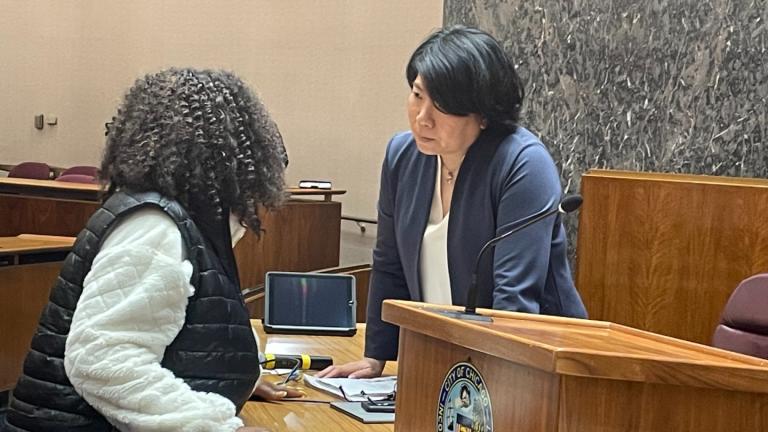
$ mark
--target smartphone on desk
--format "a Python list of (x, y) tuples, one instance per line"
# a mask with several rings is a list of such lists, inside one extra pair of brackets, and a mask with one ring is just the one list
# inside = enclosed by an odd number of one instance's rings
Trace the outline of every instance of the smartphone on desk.
[(364, 410), (368, 412), (372, 412), (395, 413), (395, 401), (380, 401), (372, 402), (368, 401), (364, 401), (360, 403)]

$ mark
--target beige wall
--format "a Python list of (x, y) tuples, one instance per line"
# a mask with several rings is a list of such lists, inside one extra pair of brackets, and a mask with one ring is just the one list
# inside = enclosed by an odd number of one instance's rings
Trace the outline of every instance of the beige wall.
[[(404, 108), (407, 91), (403, 69), (411, 51), (431, 30), (441, 25), (443, 0), (303, 0), (233, 0), (227, 1), (139, 0), (123, 1), (107, 0), (0, 0), (0, 163), (15, 163), (25, 160), (42, 160), (54, 165), (97, 164), (102, 152), (104, 122), (109, 120), (123, 93), (138, 75), (170, 66), (216, 67), (232, 70), (251, 83), (267, 104), (283, 132), (291, 161), (287, 179), (294, 184), (301, 178), (331, 179), (336, 187), (350, 191), (343, 199), (343, 213), (374, 218), (378, 175), (385, 144), (394, 131), (408, 128)], [(35, 113), (58, 115), (59, 124), (39, 131), (32, 126)]]

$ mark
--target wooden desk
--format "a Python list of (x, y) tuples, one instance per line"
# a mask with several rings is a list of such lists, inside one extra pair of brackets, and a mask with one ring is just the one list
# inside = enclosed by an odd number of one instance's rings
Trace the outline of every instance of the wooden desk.
[(36, 252), (46, 252), (69, 251), (74, 243), (74, 237), (28, 234), (23, 234), (13, 237), (0, 237), (0, 255), (12, 255), (18, 257), (20, 255)]
[[(338, 266), (340, 253), (341, 204), (332, 200), (332, 196), (344, 194), (344, 190), (290, 189), (285, 190), (289, 196), (283, 207), (273, 212), (262, 214), (263, 230), (261, 241), (249, 230), (234, 250), (238, 265), (242, 288), (254, 287), (263, 283), (265, 273), (270, 270), (289, 271), (305, 271)], [(91, 215), (100, 205), (98, 185), (12, 178), (0, 178), (0, 236), (13, 236), (24, 233), (31, 233), (62, 236), (75, 236), (80, 232)]]
[(77, 236), (91, 215), (100, 206), (98, 185), (59, 182), (48, 180), (37, 180), (13, 178), (0, 178), (0, 236), (14, 236), (26, 233), (60, 236)]
[(91, 184), (64, 182), (59, 182), (51, 180), (43, 180), (19, 178), (0, 178), (0, 193), (7, 194), (12, 194), (42, 196), (52, 198), (60, 198), (70, 200), (98, 201), (100, 186), (96, 184)]
[[(343, 431), (376, 432), (393, 431), (393, 424), (375, 424), (367, 425), (333, 409), (327, 404), (294, 401), (290, 402), (248, 402), (240, 414), (246, 425), (261, 426), (266, 427), (275, 432), (286, 431), (296, 432), (307, 431)], [(335, 364), (361, 359), (363, 351), (365, 328), (365, 324), (358, 324), (358, 333), (352, 337), (284, 335), (265, 335), (261, 321), (253, 320), (252, 323), (259, 336), (260, 347), (262, 351), (278, 354), (296, 354), (300, 353), (332, 356)], [(318, 400), (337, 400), (325, 393), (300, 384), (296, 385), (307, 393), (307, 399)], [(397, 364), (389, 361), (384, 374), (391, 375), (397, 374)], [(276, 379), (268, 376), (267, 379)]]
[(74, 242), (74, 238), (36, 235), (21, 235), (16, 237), (0, 237), (0, 347), (0, 391), (9, 390), (14, 386), (22, 368), (22, 364), (38, 322), (41, 311), (48, 299), (50, 291), (58, 275), (63, 260)]

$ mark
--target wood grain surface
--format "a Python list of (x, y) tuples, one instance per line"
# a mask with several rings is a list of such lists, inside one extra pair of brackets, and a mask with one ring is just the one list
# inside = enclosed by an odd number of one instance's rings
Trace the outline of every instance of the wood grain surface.
[(606, 322), (584, 320), (479, 309), (480, 314), (494, 317), (492, 323), (458, 320), (435, 312), (446, 308), (420, 303), (388, 300), (384, 302), (383, 319), (401, 326), (396, 431), (434, 430), (442, 381), (455, 362), (471, 362), (483, 376), (491, 399), (494, 430), (527, 431), (748, 431), (764, 430), (768, 422), (768, 361)]
[(280, 209), (262, 213), (263, 232), (260, 239), (249, 229), (234, 249), (242, 288), (253, 287), (264, 283), (264, 275), (269, 271), (309, 271), (324, 268), (338, 266), (340, 254), (341, 206), (340, 202), (328, 201), (289, 200)]
[(709, 343), (727, 299), (740, 281), (757, 273), (768, 271), (768, 227), (761, 215), (768, 213), (768, 180), (665, 174), (654, 174), (593, 170), (582, 178), (583, 206), (581, 210), (578, 243), (577, 285), (591, 318), (614, 322), (649, 331), (705, 344)]
[(70, 250), (75, 240), (75, 237), (42, 235), (30, 234), (23, 234), (13, 237), (0, 237), (0, 254), (17, 254), (27, 252), (42, 252), (62, 250)]
[(43, 307), (46, 303), (52, 286), (57, 277), (61, 267), (61, 262), (16, 266), (0, 267), (0, 343), (3, 347), (0, 351), (0, 391), (9, 390), (14, 387), (22, 368), (23, 361), (27, 353)]
[[(393, 431), (393, 424), (366, 425), (346, 415), (331, 408), (328, 403), (303, 402), (299, 399), (292, 401), (270, 402), (256, 401), (247, 403), (241, 414), (246, 425), (267, 427), (274, 432), (289, 431), (293, 432), (312, 431), (329, 431), (378, 432)], [(260, 321), (253, 320), (252, 323), (259, 337), (261, 351), (277, 354), (298, 354), (327, 355), (332, 356), (335, 365), (362, 358), (364, 342), (365, 324), (358, 324), (357, 335), (350, 337), (289, 335), (266, 334)], [(306, 393), (305, 400), (318, 401), (331, 401), (338, 400), (326, 393), (310, 388), (300, 382), (293, 385)], [(397, 373), (397, 364), (389, 361), (384, 374), (393, 375)], [(265, 378), (277, 382), (277, 377), (266, 376)]]
[[(235, 248), (242, 288), (252, 288), (264, 283), (264, 273), (271, 270), (284, 271), (305, 271), (338, 266), (340, 253), (341, 204), (330, 200), (333, 196), (344, 194), (344, 190), (324, 190), (290, 188), (285, 191), (289, 198), (281, 208), (270, 212), (262, 212), (263, 220), (261, 239), (249, 230)], [(12, 178), (0, 178), (0, 236), (13, 236), (26, 233), (66, 236), (77, 236), (100, 204), (98, 185), (59, 182), (50, 180), (35, 180)]]

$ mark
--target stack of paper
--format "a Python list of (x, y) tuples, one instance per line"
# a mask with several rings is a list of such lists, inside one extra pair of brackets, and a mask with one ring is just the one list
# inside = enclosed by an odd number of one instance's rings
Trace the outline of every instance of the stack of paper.
[(314, 388), (333, 394), (339, 398), (344, 399), (341, 389), (342, 387), (349, 401), (366, 401), (369, 397), (373, 400), (387, 399), (395, 390), (397, 378), (396, 376), (389, 376), (376, 378), (366, 379), (334, 378), (317, 378), (306, 374), (304, 378), (304, 383)]

